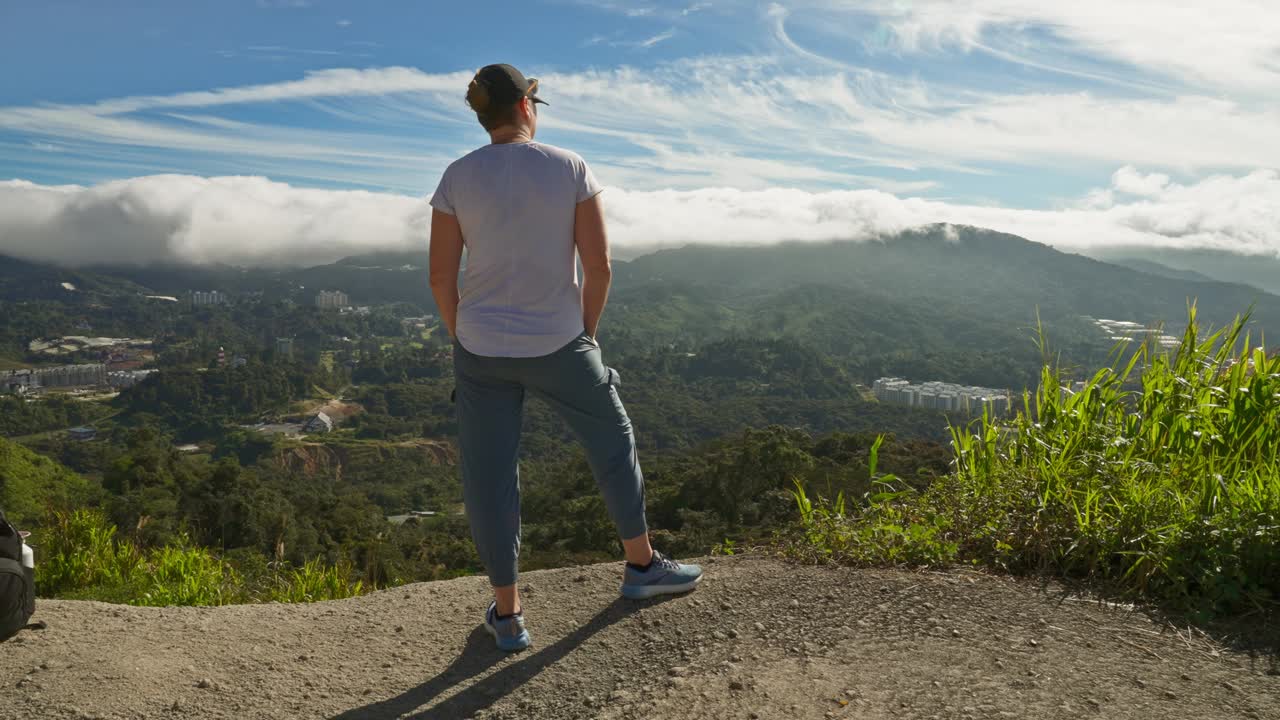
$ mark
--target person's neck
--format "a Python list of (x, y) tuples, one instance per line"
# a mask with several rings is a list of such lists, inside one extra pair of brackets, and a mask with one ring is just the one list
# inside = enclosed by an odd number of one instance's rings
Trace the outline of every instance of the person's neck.
[(502, 144), (525, 143), (532, 141), (532, 137), (526, 128), (510, 127), (503, 127), (491, 133), (491, 144)]

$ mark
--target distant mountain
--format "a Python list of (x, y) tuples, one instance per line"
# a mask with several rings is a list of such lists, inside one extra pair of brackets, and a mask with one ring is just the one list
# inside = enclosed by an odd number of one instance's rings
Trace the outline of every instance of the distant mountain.
[(1186, 280), (1197, 282), (1216, 282), (1215, 278), (1193, 270), (1180, 270), (1155, 262), (1138, 258), (1117, 258), (1108, 261), (1112, 264), (1130, 268), (1145, 273), (1173, 279)]
[(95, 266), (93, 272), (147, 286), (157, 292), (180, 297), (193, 290), (217, 290), (229, 293), (263, 292), (268, 299), (289, 298), (304, 302), (320, 290), (342, 290), (350, 296), (353, 303), (367, 304), (407, 301), (427, 306), (432, 302), (426, 281), (427, 255), (426, 250), (416, 253), (379, 253), (347, 257), (330, 264), (294, 269), (265, 269), (220, 265), (205, 266), (162, 264), (146, 266)]
[(336, 261), (334, 265), (376, 268), (382, 267), (389, 268), (402, 268), (406, 265), (414, 266), (424, 269), (428, 266), (429, 252), (425, 248), (419, 251), (401, 252), (380, 252), (346, 257)]
[(160, 294), (181, 296), (192, 290), (234, 292), (269, 290), (276, 288), (287, 288), (287, 281), (280, 271), (249, 268), (226, 265), (153, 264), (144, 266), (94, 266), (90, 269), (96, 273), (124, 279), (147, 287)]
[(70, 301), (91, 299), (95, 297), (122, 294), (136, 295), (150, 292), (147, 288), (125, 278), (86, 270), (76, 270), (0, 255), (0, 300), (16, 301), (25, 300), (61, 300)]
[[(1087, 316), (1152, 323), (1163, 321), (1175, 330), (1185, 323), (1187, 303), (1196, 300), (1202, 320), (1219, 327), (1254, 304), (1256, 329), (1269, 326), (1280, 332), (1280, 297), (1246, 285), (1167, 278), (1071, 254), (1012, 235), (975, 228), (953, 228), (951, 235), (938, 226), (883, 239), (860, 242), (792, 243), (756, 248), (692, 247), (661, 251), (621, 265), (614, 275), (620, 289), (659, 283), (698, 286), (704, 293), (718, 287), (727, 300), (762, 296), (811, 285), (842, 287), (891, 302), (925, 304), (936, 312), (990, 320), (995, 324), (1027, 323), (1038, 309), (1044, 319), (1055, 321)], [(857, 305), (840, 308), (858, 314)]]
[(340, 290), (348, 294), (353, 304), (368, 304), (392, 302), (409, 302), (422, 307), (434, 307), (428, 280), (428, 252), (424, 250), (419, 252), (399, 253), (387, 252), (347, 257), (331, 264), (290, 271), (283, 274), (292, 284), (306, 288), (310, 292), (322, 290)]
[(1160, 248), (1100, 248), (1087, 251), (1090, 256), (1108, 262), (1126, 265), (1128, 260), (1137, 259), (1158, 264), (1176, 271), (1189, 271), (1222, 282), (1250, 285), (1273, 294), (1280, 294), (1280, 256), (1249, 256), (1223, 251), (1197, 249), (1183, 250)]

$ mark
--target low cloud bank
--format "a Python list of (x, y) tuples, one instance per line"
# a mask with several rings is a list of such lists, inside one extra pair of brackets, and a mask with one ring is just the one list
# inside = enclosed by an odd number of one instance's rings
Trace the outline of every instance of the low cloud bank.
[[(1280, 257), (1280, 171), (1261, 170), (1242, 176), (1218, 175), (1184, 185), (1127, 166), (1115, 172), (1107, 188), (1099, 188), (1073, 204), (1050, 210), (1024, 210), (901, 197), (875, 190), (812, 192), (789, 189), (750, 191), (716, 188), (687, 191), (636, 192), (613, 188), (605, 195), (611, 235), (620, 255), (687, 244), (760, 245), (786, 240), (815, 241), (883, 236), (928, 223), (965, 224), (1008, 232), (1074, 252), (1119, 246), (1223, 250), (1241, 254)], [(429, 241), (430, 208), (423, 198), (361, 191), (304, 189), (258, 177), (213, 177), (159, 174), (91, 186), (43, 186), (19, 180), (0, 182), (0, 253), (70, 265), (171, 262), (282, 266), (317, 265), (356, 253), (424, 248)]]
[(337, 191), (297, 188), (260, 177), (202, 177), (182, 175), (156, 175), (109, 182), (90, 187), (37, 185), (22, 181), (0, 182), (0, 253), (70, 265), (102, 263), (139, 264), (166, 262), (291, 266), (322, 264), (349, 254), (384, 249), (405, 249), (428, 242), (430, 209), (414, 197), (361, 191)]

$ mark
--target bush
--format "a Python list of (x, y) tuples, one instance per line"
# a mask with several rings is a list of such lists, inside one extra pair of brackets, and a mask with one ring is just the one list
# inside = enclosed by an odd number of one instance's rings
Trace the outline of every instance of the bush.
[(363, 594), (363, 583), (359, 581), (352, 581), (352, 569), (347, 565), (326, 566), (319, 559), (313, 559), (297, 569), (284, 572), (276, 576), (276, 585), (268, 590), (266, 599), (282, 602), (312, 602), (347, 598)]
[(158, 547), (142, 553), (133, 543), (117, 537), (117, 530), (99, 510), (80, 510), (55, 513), (46, 528), (33, 535), (33, 543), (39, 550), (36, 567), (37, 586), (41, 596), (99, 600), (149, 606), (201, 606), (263, 601), (306, 602), (345, 598), (365, 593), (364, 584), (353, 580), (349, 565), (327, 566), (316, 558), (295, 570), (284, 564), (266, 572), (261, 556), (242, 557), (252, 578), (249, 582), (232, 564), (206, 549), (188, 545), (185, 538), (178, 544)]
[(241, 600), (245, 594), (237, 573), (226, 563), (212, 555), (209, 551), (199, 548), (165, 546), (153, 550), (148, 556), (146, 564), (148, 581), (145, 592), (132, 600), (131, 604), (153, 606), (194, 606), (220, 605)]
[(69, 512), (56, 512), (46, 527), (33, 533), (32, 543), (37, 553), (36, 573), (37, 587), (43, 596), (57, 596), (95, 588), (124, 586), (130, 584), (142, 563), (142, 556), (131, 544), (118, 542), (115, 528), (100, 511), (82, 509)]
[(883, 491), (846, 513), (841, 499), (809, 501), (800, 487), (801, 529), (794, 552), (855, 563), (934, 564), (960, 561), (1013, 571), (1095, 580), (1112, 589), (1204, 616), (1235, 614), (1275, 603), (1280, 591), (1280, 356), (1269, 357), (1242, 333), (1248, 317), (1201, 339), (1193, 306), (1184, 338), (1174, 353), (1163, 353), (1143, 344), (1072, 391), (1063, 372), (1046, 361), (1038, 390), (1024, 397), (1025, 409), (1009, 422), (985, 417), (968, 429), (952, 428), (955, 470), (920, 494), (901, 488), (894, 477), (878, 479)]

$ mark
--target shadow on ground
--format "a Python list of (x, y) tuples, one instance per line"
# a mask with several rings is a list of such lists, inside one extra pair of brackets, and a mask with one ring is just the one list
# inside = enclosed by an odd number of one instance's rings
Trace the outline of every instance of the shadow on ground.
[(599, 612), (587, 623), (548, 647), (533, 650), (531, 654), (472, 684), (422, 712), (413, 712), (455, 688), (484, 673), (502, 660), (504, 655), (496, 649), (490, 636), (479, 626), (469, 635), (457, 658), (434, 678), (393, 698), (350, 710), (335, 716), (330, 720), (389, 720), (406, 717), (410, 720), (454, 720), (472, 715), (514, 692), (548, 667), (561, 660), (598, 632), (640, 610), (671, 599), (665, 598), (639, 602), (618, 598)]

